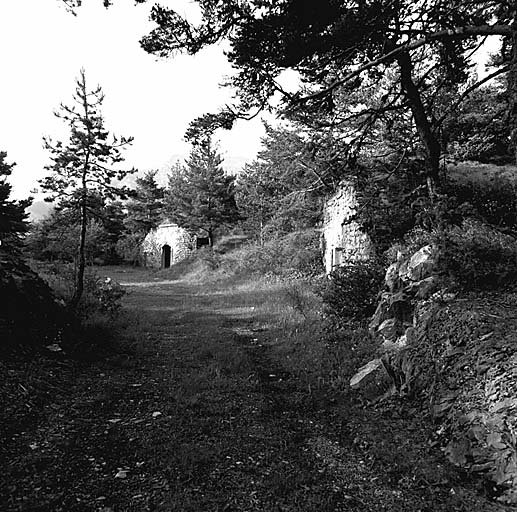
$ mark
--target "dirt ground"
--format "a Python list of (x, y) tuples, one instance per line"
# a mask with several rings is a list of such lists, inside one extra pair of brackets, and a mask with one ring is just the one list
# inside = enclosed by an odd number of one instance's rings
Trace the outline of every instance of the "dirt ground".
[(75, 361), (60, 353), (1, 362), (2, 398), (0, 441), (0, 510), (7, 512), (22, 511), (190, 511), (194, 512), (267, 511), (387, 511), (398, 512), (506, 510), (483, 497), (481, 483), (468, 481), (461, 473), (447, 465), (428, 433), (433, 429), (417, 404), (401, 402), (363, 408), (352, 395), (309, 386), (287, 369), (273, 348), (279, 342), (256, 316), (249, 296), (245, 301), (214, 286), (189, 285), (143, 271), (120, 270), (113, 275), (129, 292), (124, 301), (126, 326), (118, 341), (119, 350), (105, 358)]

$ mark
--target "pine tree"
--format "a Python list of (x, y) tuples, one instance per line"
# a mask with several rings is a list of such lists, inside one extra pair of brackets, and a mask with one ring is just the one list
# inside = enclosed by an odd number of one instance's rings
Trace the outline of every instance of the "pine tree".
[(33, 199), (29, 199), (22, 201), (14, 201), (9, 199), (12, 188), (11, 184), (7, 182), (7, 177), (11, 175), (13, 169), (15, 164), (8, 164), (6, 161), (7, 153), (0, 150), (0, 241), (2, 250), (11, 252), (19, 250), (21, 244), (20, 235), (28, 230), (26, 209), (31, 203)]
[(126, 204), (126, 216), (124, 220), (125, 233), (120, 238), (117, 243), (117, 252), (124, 260), (137, 264), (140, 260), (140, 250), (141, 244), (147, 234), (153, 229), (159, 225), (163, 215), (164, 193), (164, 189), (158, 185), (155, 178), (158, 171), (147, 171), (142, 178), (137, 178), (136, 183), (136, 187), (132, 194), (131, 198)]
[(157, 171), (147, 171), (142, 178), (136, 178), (136, 188), (131, 199), (126, 203), (127, 211), (127, 215), (124, 224), (130, 234), (138, 234), (144, 237), (149, 231), (158, 226), (161, 220), (163, 207), (164, 189), (157, 184), (156, 179)]
[(209, 136), (198, 144), (194, 145), (185, 166), (176, 166), (169, 177), (169, 188), (166, 194), (166, 204), (165, 213), (180, 226), (196, 232), (200, 231), (205, 233), (211, 246), (213, 246), (214, 233), (217, 228), (229, 225), (237, 221), (239, 217), (235, 199), (234, 177), (226, 175), (222, 167), (223, 160), (214, 146)]
[(86, 264), (85, 249), (88, 221), (91, 214), (90, 206), (99, 196), (110, 199), (117, 197), (124, 198), (128, 191), (125, 187), (117, 187), (114, 182), (122, 179), (130, 172), (116, 168), (123, 158), (120, 150), (132, 142), (132, 138), (118, 138), (111, 136), (104, 126), (104, 120), (100, 111), (104, 97), (100, 86), (88, 91), (84, 69), (77, 80), (73, 106), (61, 105), (56, 115), (67, 123), (70, 129), (69, 139), (66, 143), (45, 139), (45, 148), (50, 151), (52, 164), (45, 168), (52, 173), (40, 181), (41, 187), (51, 195), (46, 199), (52, 201), (58, 200), (60, 206), (67, 207), (80, 212), (80, 232), (78, 244), (78, 261), (74, 294), (70, 304), (71, 310), (76, 308), (82, 296), (84, 285), (84, 273)]

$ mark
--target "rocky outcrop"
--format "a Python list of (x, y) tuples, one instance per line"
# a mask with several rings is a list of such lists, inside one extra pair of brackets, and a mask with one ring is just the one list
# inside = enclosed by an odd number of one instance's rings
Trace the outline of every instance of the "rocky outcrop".
[[(427, 246), (407, 257), (400, 256), (387, 270), (385, 278), (385, 289), (381, 295), (377, 309), (370, 322), (370, 329), (379, 339), (378, 356), (359, 370), (350, 383), (351, 388), (371, 399), (375, 392), (385, 392), (416, 395), (427, 404), (437, 424), (436, 440), (449, 460), (463, 469), (484, 475), (491, 483), (500, 500), (517, 505), (517, 345), (515, 341), (517, 322), (514, 311), (517, 294), (510, 293), (454, 295), (447, 290), (447, 284), (438, 267), (439, 255), (435, 247)], [(383, 389), (376, 384), (383, 379), (388, 383)]]
[(55, 297), (48, 285), (15, 254), (10, 253), (0, 250), (0, 313), (0, 338), (3, 348), (9, 344), (27, 343), (46, 344), (53, 342), (64, 320), (64, 307)]

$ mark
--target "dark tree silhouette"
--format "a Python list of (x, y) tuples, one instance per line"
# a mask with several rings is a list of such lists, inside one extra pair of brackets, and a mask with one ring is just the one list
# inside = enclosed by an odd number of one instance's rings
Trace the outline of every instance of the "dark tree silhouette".
[(6, 162), (7, 153), (0, 150), (0, 248), (5, 251), (16, 252), (20, 249), (21, 244), (21, 240), (20, 236), (27, 231), (28, 227), (27, 220), (28, 215), (25, 209), (31, 204), (32, 199), (17, 201), (10, 199), (12, 188), (11, 184), (6, 180), (10, 176), (15, 165), (14, 163), (10, 164)]

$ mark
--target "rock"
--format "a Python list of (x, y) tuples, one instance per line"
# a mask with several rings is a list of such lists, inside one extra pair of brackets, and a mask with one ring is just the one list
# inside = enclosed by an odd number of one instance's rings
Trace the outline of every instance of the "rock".
[(3, 343), (19, 343), (23, 342), (36, 344), (55, 339), (57, 333), (66, 320), (64, 308), (59, 304), (48, 284), (39, 277), (22, 259), (17, 253), (11, 253), (4, 251), (0, 246), (0, 305), (0, 338)]
[(391, 295), (388, 293), (383, 293), (380, 300), (375, 312), (369, 324), (369, 329), (374, 332), (379, 326), (385, 320), (389, 317), (388, 312), (390, 305), (390, 299)]
[(407, 346), (407, 338), (405, 334), (396, 339), (395, 341), (389, 340), (387, 339), (382, 343), (381, 348), (384, 353), (394, 353), (398, 352)]
[(417, 339), (417, 330), (415, 327), (411, 326), (406, 329), (406, 330), (404, 335), (406, 339), (406, 343), (410, 345), (411, 344)]
[(415, 294), (415, 298), (424, 300), (428, 298), (439, 289), (440, 281), (438, 277), (433, 275), (413, 283), (410, 286), (411, 292)]
[(390, 265), (387, 270), (385, 276), (385, 283), (390, 292), (394, 292), (397, 287), (398, 287), (400, 279), (399, 278), (399, 274), (400, 262), (395, 262)]
[(385, 373), (384, 367), (381, 359), (374, 359), (359, 369), (359, 371), (351, 378), (350, 383), (350, 387), (355, 390), (363, 388), (369, 384), (373, 383), (379, 379), (379, 377), (383, 376)]
[(394, 340), (400, 335), (402, 330), (401, 328), (402, 326), (400, 321), (394, 318), (391, 318), (386, 320), (378, 327), (377, 332), (387, 340)]
[(413, 306), (410, 299), (409, 295), (404, 291), (402, 291), (392, 295), (389, 299), (389, 306), (387, 312), (387, 316), (398, 320), (404, 323), (411, 323), (412, 319)]
[(433, 249), (431, 245), (428, 245), (423, 247), (412, 256), (408, 264), (407, 274), (407, 278), (412, 281), (420, 281), (430, 276), (435, 269), (436, 264), (433, 258)]
[(399, 276), (399, 279), (403, 281), (407, 281), (408, 277), (407, 278), (409, 260), (406, 258), (399, 263), (399, 268), (398, 272)]

